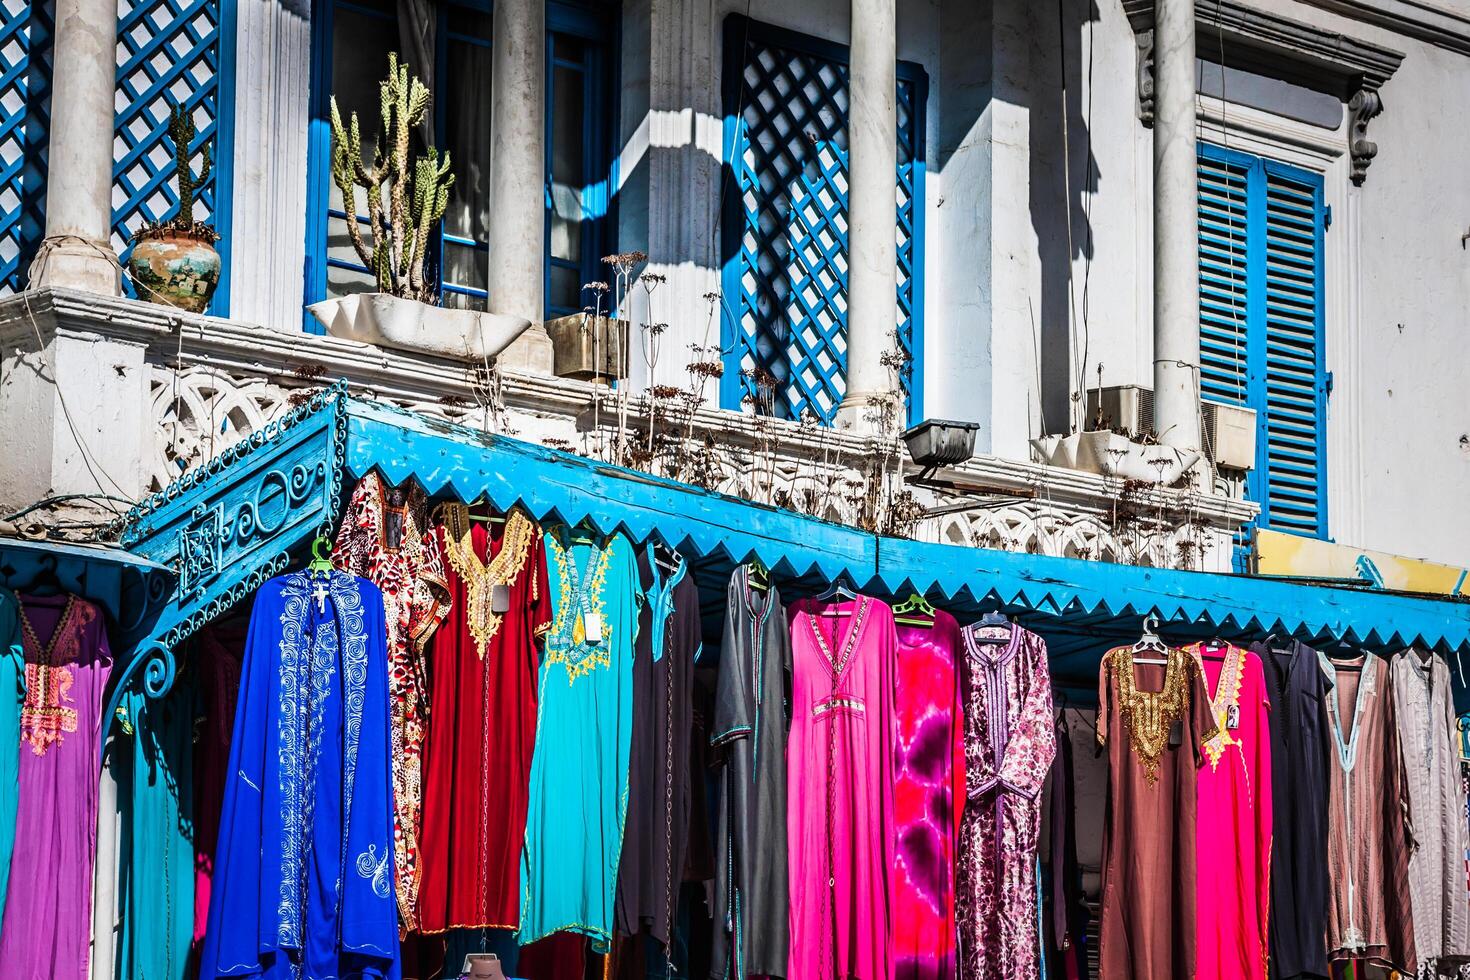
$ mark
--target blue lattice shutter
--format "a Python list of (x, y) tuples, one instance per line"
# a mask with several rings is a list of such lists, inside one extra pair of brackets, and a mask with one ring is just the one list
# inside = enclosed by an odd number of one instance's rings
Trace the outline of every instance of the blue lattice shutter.
[(49, 0), (0, 0), (0, 296), (24, 289), (27, 268), (44, 234), (45, 167), (49, 109), (52, 6)]
[[(750, 373), (757, 370), (776, 378), (775, 403), (768, 408), (778, 416), (794, 418), (808, 412), (825, 423), (832, 419), (845, 391), (847, 297), (847, 66), (844, 48), (734, 15), (726, 21), (726, 146), (731, 149), (723, 227), (725, 371), (721, 404), (730, 409), (758, 395)], [(928, 85), (919, 66), (900, 63), (898, 93), (898, 342), (910, 359), (900, 379), (913, 417), (922, 412), (913, 380), (920, 362), (922, 330), (923, 111)]]
[(197, 193), (195, 219), (213, 223), (223, 237), (218, 245), (223, 261), (222, 281), (210, 311), (220, 316), (227, 312), (228, 221), (231, 157), (233, 17), (231, 0), (119, 0), (117, 99), (112, 231), (112, 245), (126, 262), (129, 236), (146, 223), (173, 217), (178, 201), (173, 175), (173, 158), (165, 138), (171, 105), (182, 104), (193, 112), (198, 133), (193, 148), (212, 143), (214, 170)]
[(1208, 400), (1245, 405), (1257, 411), (1257, 462), (1247, 481), (1247, 495), (1261, 505), (1260, 525), (1311, 536), (1327, 535), (1325, 480), (1325, 366), (1323, 354), (1322, 245), (1324, 218), (1321, 175), (1233, 150), (1202, 144), (1199, 151), (1200, 319), (1202, 396)]
[(1273, 528), (1324, 537), (1327, 532), (1325, 497), (1325, 377), (1322, 346), (1322, 178), (1266, 162), (1263, 168), (1264, 256), (1265, 427), (1268, 483), (1263, 504), (1268, 524)]

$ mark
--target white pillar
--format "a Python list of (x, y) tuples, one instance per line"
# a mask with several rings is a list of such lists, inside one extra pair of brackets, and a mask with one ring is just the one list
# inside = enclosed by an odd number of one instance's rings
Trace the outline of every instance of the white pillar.
[(1161, 443), (1181, 449), (1199, 449), (1199, 298), (1197, 217), (1195, 0), (1155, 0), (1154, 70), (1155, 74), (1154, 171), (1155, 182), (1154, 241), (1154, 423)]
[[(98, 798), (96, 861), (94, 867), (92, 922), (89, 980), (112, 980), (116, 972), (115, 963), (118, 916), (118, 897), (117, 888), (119, 873), (117, 850), (121, 834), (117, 777), (110, 752), (107, 763), (101, 769)], [(105, 741), (109, 726), (104, 718), (103, 733)], [(147, 874), (148, 869), (138, 869)]]
[(837, 418), (862, 429), (875, 400), (895, 398), (894, 383), (881, 359), (884, 352), (895, 345), (892, 336), (897, 327), (896, 166), (897, 125), (896, 104), (896, 31), (895, 0), (851, 0), (851, 59), (848, 132), (849, 152), (848, 183), (848, 306), (846, 391)]
[(487, 279), (491, 311), (529, 318), (534, 325), (499, 358), (505, 366), (545, 374), (552, 373), (551, 342), (544, 328), (545, 197), (546, 191), (545, 130), (545, 0), (499, 0), (494, 4), (491, 129), (492, 144), (488, 238), (489, 267)]
[(45, 243), (31, 287), (58, 286), (111, 295), (121, 294), (120, 274), (110, 240), (117, 27), (116, 0), (56, 0), (53, 62), (57, 67), (52, 84)]

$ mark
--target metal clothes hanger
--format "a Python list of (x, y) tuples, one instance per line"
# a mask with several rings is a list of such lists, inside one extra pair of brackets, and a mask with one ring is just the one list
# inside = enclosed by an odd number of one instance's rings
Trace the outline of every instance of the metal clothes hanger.
[(909, 625), (925, 628), (933, 628), (936, 617), (936, 608), (921, 595), (915, 592), (908, 599), (892, 608), (896, 623), (902, 625)]
[[(833, 602), (855, 601), (859, 598), (858, 594), (850, 587), (847, 573), (843, 571), (827, 590), (813, 597), (815, 601), (824, 603)], [(841, 617), (851, 615), (847, 611), (828, 609), (821, 612), (821, 616)]]
[[(1010, 640), (1014, 624), (1010, 617), (1002, 610), (996, 609), (985, 612), (970, 628), (970, 636), (975, 642), (984, 644), (1006, 642)], [(993, 636), (987, 636), (977, 635), (981, 629), (1006, 629), (1005, 635)]]
[[(1151, 613), (1144, 619), (1142, 636), (1131, 648), (1134, 655), (1133, 660), (1135, 664), (1149, 664), (1167, 666), (1170, 649), (1162, 640), (1156, 632), (1160, 624), (1160, 620), (1157, 614)], [(1147, 651), (1152, 651), (1165, 655), (1161, 658), (1140, 658), (1136, 654)]]

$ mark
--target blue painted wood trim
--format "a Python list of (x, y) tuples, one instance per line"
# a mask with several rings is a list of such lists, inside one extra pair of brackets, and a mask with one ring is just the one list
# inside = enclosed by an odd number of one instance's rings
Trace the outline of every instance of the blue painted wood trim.
[(330, 188), (330, 158), (331, 136), (329, 109), (333, 21), (333, 0), (312, 0), (310, 102), (308, 127), (307, 214), (303, 255), (303, 331), (314, 334), (325, 334), (325, 327), (305, 307), (326, 298), (326, 250)]
[(211, 314), (228, 318), (230, 309), (231, 265), (230, 259), (234, 246), (232, 227), (234, 195), (234, 162), (237, 85), (237, 5), (235, 0), (219, 0), (220, 8), (219, 22), (218, 75), (215, 101), (217, 109), (213, 166), (214, 170), (214, 208), (211, 219), (222, 238), (217, 245), (221, 260), (220, 280), (215, 294), (211, 300)]
[(912, 247), (912, 267), (910, 352), (912, 358), (906, 420), (911, 427), (924, 420), (925, 362), (925, 319), (926, 295), (925, 257), (927, 201), (926, 196), (927, 156), (927, 106), (929, 91), (929, 75), (918, 63), (899, 62), (900, 77), (908, 77), (915, 90), (914, 107), (915, 119), (911, 229)]

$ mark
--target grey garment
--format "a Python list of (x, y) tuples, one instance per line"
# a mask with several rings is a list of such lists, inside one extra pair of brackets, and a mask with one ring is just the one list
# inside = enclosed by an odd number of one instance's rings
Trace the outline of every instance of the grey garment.
[(1409, 855), (1409, 879), (1416, 947), (1420, 962), (1420, 975), (1432, 977), (1470, 959), (1470, 891), (1466, 885), (1465, 856), (1470, 844), (1470, 825), (1466, 821), (1466, 797), (1460, 772), (1449, 666), (1428, 650), (1416, 648), (1395, 654), (1391, 662), (1391, 677), (1398, 709), (1397, 723), (1408, 783), (1412, 829), (1415, 845)]
[(751, 588), (744, 565), (734, 572), (727, 590), (725, 630), (720, 657), (711, 745), (719, 755), (720, 777), (711, 976), (716, 980), (742, 980), (751, 975), (783, 977), (787, 970), (789, 925), (786, 807), (787, 690), (791, 667), (791, 652), (785, 612), (774, 584), (764, 592)]

